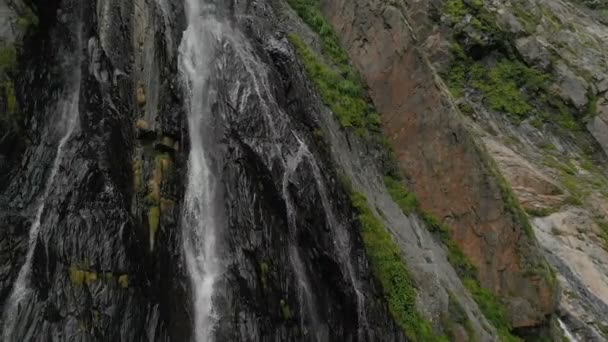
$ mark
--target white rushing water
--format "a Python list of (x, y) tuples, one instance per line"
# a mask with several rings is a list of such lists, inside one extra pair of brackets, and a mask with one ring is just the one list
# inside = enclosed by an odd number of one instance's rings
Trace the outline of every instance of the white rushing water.
[(78, 125), (79, 119), (80, 75), (80, 68), (76, 67), (76, 76), (74, 77), (73, 88), (69, 92), (59, 103), (56, 109), (57, 120), (50, 132), (44, 134), (59, 136), (61, 137), (57, 145), (54, 159), (44, 185), (42, 194), (38, 198), (36, 204), (35, 216), (32, 224), (29, 230), (28, 248), (25, 261), (19, 272), (11, 293), (6, 302), (3, 318), (4, 325), (3, 330), (3, 341), (10, 341), (16, 324), (20, 307), (26, 300), (29, 296), (31, 292), (30, 283), (30, 277), (34, 254), (38, 239), (41, 223), (42, 215), (45, 209), (46, 203), (56, 178), (64, 156), (64, 150), (71, 136)]
[(194, 339), (198, 342), (212, 341), (212, 334), (217, 319), (213, 307), (214, 285), (220, 271), (220, 267), (216, 249), (217, 218), (215, 200), (217, 182), (212, 172), (209, 158), (206, 148), (206, 133), (210, 132), (211, 112), (210, 103), (213, 95), (210, 80), (217, 45), (221, 37), (223, 26), (217, 19), (215, 6), (199, 0), (185, 0), (185, 7), (188, 25), (180, 44), (179, 68), (184, 84), (190, 140), (190, 149), (187, 180), (182, 220), (183, 242), (186, 264), (191, 279), (194, 301)]

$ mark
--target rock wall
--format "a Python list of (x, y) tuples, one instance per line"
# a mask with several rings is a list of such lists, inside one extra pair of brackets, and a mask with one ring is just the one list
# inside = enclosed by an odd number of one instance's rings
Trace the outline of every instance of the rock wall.
[[(427, 59), (407, 20), (408, 11), (401, 5), (384, 4), (376, 1), (323, 2), (323, 8), (339, 34), (353, 61), (368, 84), (371, 98), (382, 116), (383, 128), (413, 189), (420, 201), (423, 209), (433, 213), (452, 228), (453, 237), (478, 268), (482, 284), (508, 300), (513, 327), (519, 328), (543, 325), (554, 310), (555, 289), (549, 277), (543, 276), (544, 260), (537, 250), (534, 238), (526, 234), (524, 225), (513, 211), (491, 170), (490, 164), (455, 110), (452, 102)], [(530, 267), (540, 267), (540, 275), (530, 271)]]

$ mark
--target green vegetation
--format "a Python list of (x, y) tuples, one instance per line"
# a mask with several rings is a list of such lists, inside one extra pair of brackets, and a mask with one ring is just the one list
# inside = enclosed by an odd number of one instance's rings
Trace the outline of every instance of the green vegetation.
[(120, 287), (125, 288), (125, 289), (129, 287), (129, 279), (128, 275), (124, 274), (118, 277), (118, 283)]
[[(72, 284), (77, 286), (81, 286), (85, 285), (89, 286), (93, 284), (98, 281), (104, 281), (110, 283), (116, 281), (112, 272), (100, 273), (92, 270), (87, 266), (83, 266), (88, 263), (86, 261), (82, 264), (74, 264), (69, 267), (68, 271)], [(124, 274), (118, 277), (118, 285), (124, 288), (128, 288), (129, 284), (129, 280), (128, 275)]]
[(545, 217), (551, 215), (554, 211), (553, 209), (549, 208), (527, 208), (525, 210), (528, 215), (535, 217)]
[(148, 216), (149, 232), (151, 241), (153, 241), (155, 238), (160, 225), (160, 209), (158, 206), (154, 206), (149, 209)]
[(449, 292), (448, 311), (447, 315), (441, 316), (442, 324), (447, 332), (450, 341), (455, 341), (458, 335), (456, 335), (457, 331), (457, 327), (455, 325), (457, 324), (463, 327), (466, 331), (468, 335), (470, 342), (477, 342), (478, 340), (475, 332), (471, 322), (466, 312), (462, 306), (455, 297), (453, 293)]
[[(466, 2), (462, 0), (449, 0), (444, 4), (443, 13), (456, 23), (461, 22), (466, 15), (471, 15), (471, 22), (467, 25), (454, 26), (454, 40), (459, 41), (468, 41), (467, 45), (474, 45), (469, 42), (481, 39), (478, 34), (472, 34), (465, 27), (471, 27), (485, 39), (476, 42), (479, 48), (488, 50), (483, 54), (498, 56), (488, 61), (476, 55), (474, 59), (470, 51), (466, 51), (458, 43), (454, 43), (452, 50), (453, 61), (449, 69), (443, 76), (454, 97), (458, 98), (464, 96), (466, 89), (482, 93), (485, 106), (495, 111), (505, 113), (513, 121), (517, 123), (529, 118), (532, 125), (540, 129), (544, 123), (555, 123), (557, 127), (569, 132), (582, 130), (583, 124), (572, 114), (578, 112), (550, 92), (551, 75), (524, 64), (513, 50), (509, 37), (497, 25), (493, 14), (486, 10), (482, 1)], [(536, 26), (537, 20), (524, 9), (514, 5), (514, 10), (523, 21), (525, 26), (530, 28)], [(590, 98), (590, 104), (587, 110), (587, 115), (594, 115), (594, 98)]]
[(5, 73), (12, 72), (16, 68), (17, 64), (17, 51), (13, 45), (7, 45), (3, 44), (0, 48), (0, 73)]
[(536, 112), (531, 100), (534, 95), (547, 90), (549, 83), (549, 76), (529, 67), (518, 61), (514, 61), (504, 58), (500, 60), (493, 67), (485, 66), (480, 62), (476, 62), (466, 55), (459, 45), (455, 44), (453, 48), (455, 59), (446, 77), (447, 83), (455, 97), (462, 97), (465, 88), (475, 89), (483, 94), (486, 104), (493, 110), (506, 113), (516, 121), (520, 121), (530, 116)]
[(79, 268), (75, 265), (71, 265), (69, 269), (69, 273), (71, 281), (74, 285), (82, 286), (83, 284), (90, 285), (94, 283), (98, 278), (97, 273), (85, 270)]
[(372, 106), (365, 100), (363, 89), (359, 83), (345, 77), (328, 65), (322, 62), (318, 56), (298, 37), (294, 35), (290, 35), (290, 39), (296, 48), (307, 71), (325, 103), (337, 117), (342, 127), (355, 129), (358, 134), (362, 135), (366, 135), (369, 130), (377, 130), (379, 126), (380, 120), (378, 114), (374, 111)]
[[(490, 37), (498, 37), (503, 33), (497, 25), (496, 21), (491, 13), (485, 8), (483, 0), (474, 0), (470, 1), (456, 0), (449, 0), (445, 2), (443, 9), (443, 13), (448, 16), (453, 24), (461, 23), (467, 15), (471, 15), (470, 25), (478, 32)], [(457, 37), (466, 36), (475, 40), (479, 43), (483, 43), (477, 35), (469, 35), (466, 31), (464, 26), (456, 26), (454, 32)]]
[(541, 90), (546, 88), (548, 83), (548, 76), (526, 66), (521, 62), (504, 59), (497, 63), (497, 65), (491, 68), (484, 67), (478, 63), (474, 64), (470, 72), (472, 86), (484, 93), (486, 100), (492, 109), (513, 115), (518, 118), (523, 118), (529, 115), (534, 109), (529, 103), (529, 99), (525, 97), (524, 93), (534, 94)]
[(480, 286), (479, 282), (477, 280), (470, 278), (463, 279), (464, 284), (473, 296), (484, 315), (495, 327), (502, 342), (513, 342), (522, 341), (518, 337), (514, 336), (510, 333), (511, 327), (509, 322), (503, 305), (497, 297), (490, 291)]
[(290, 307), (285, 300), (281, 299), (280, 301), (281, 313), (282, 317), (286, 320), (291, 320), (293, 317), (293, 313)]
[(446, 337), (434, 335), (429, 322), (424, 319), (416, 309), (416, 300), (417, 294), (414, 282), (408, 271), (400, 249), (389, 232), (375, 215), (369, 206), (366, 197), (359, 193), (352, 193), (352, 204), (359, 211), (358, 220), (361, 226), (364, 245), (375, 276), (380, 281), (389, 305), (390, 310), (395, 320), (401, 327), (411, 341), (447, 341)]
[(600, 229), (600, 234), (603, 239), (604, 239), (605, 243), (606, 249), (608, 249), (608, 221), (602, 219), (598, 219), (597, 221), (596, 219), (596, 223), (599, 227)]
[(25, 6), (25, 13), (21, 13), (23, 14), (18, 18), (17, 24), (25, 31), (29, 30), (31, 28), (37, 28), (39, 24), (39, 19), (33, 9), (28, 6)]
[(4, 100), (6, 108), (6, 112), (0, 114), (0, 122), (11, 126), (15, 129), (17, 129), (21, 118), (19, 115), (19, 108), (16, 96), (15, 86), (12, 78), (16, 72), (17, 62), (17, 51), (13, 45), (3, 45), (0, 46), (0, 97)]
[(397, 179), (393, 177), (387, 176), (384, 178), (386, 187), (394, 201), (397, 203), (405, 214), (408, 215), (414, 212), (418, 209), (419, 205), (418, 201), (415, 195), (411, 192), (407, 191), (401, 182)]
[[(295, 47), (304, 65), (306, 70), (320, 94), (325, 104), (335, 113), (342, 127), (354, 129), (359, 135), (367, 135), (369, 131), (377, 131), (380, 123), (379, 116), (367, 99), (365, 91), (359, 76), (349, 63), (348, 57), (341, 47), (338, 39), (330, 25), (320, 12), (317, 0), (289, 0), (289, 3), (303, 20), (320, 36), (323, 56), (319, 56), (307, 46), (301, 38), (293, 34), (288, 37)], [(323, 62), (323, 57), (328, 59), (330, 63)]]

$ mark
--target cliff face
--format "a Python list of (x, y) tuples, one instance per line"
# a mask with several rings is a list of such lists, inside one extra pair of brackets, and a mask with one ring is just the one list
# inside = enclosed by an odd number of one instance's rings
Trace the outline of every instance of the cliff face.
[(360, 2), (327, 2), (324, 8), (370, 88), (370, 95), (382, 116), (384, 130), (406, 175), (424, 210), (432, 212), (452, 228), (452, 236), (477, 267), (482, 284), (508, 299), (513, 327), (528, 327), (540, 324), (553, 312), (555, 292), (533, 238), (527, 230), (526, 223), (503, 190), (482, 148), (478, 146), (455, 110), (453, 102), (432, 68), (406, 17), (408, 10), (402, 5), (392, 5), (366, 1)]
[(606, 7), (600, 3), (557, 1), (407, 1), (388, 5), (371, 2), (326, 2), (324, 8), (370, 87), (370, 94), (383, 115), (384, 128), (423, 207), (435, 213), (453, 228), (453, 237), (479, 268), (482, 283), (512, 300), (510, 306), (513, 326), (523, 328), (536, 325), (552, 312), (556, 293), (548, 279), (529, 272), (529, 263), (539, 259), (533, 238), (521, 230), (527, 225), (512, 208), (514, 203), (500, 188), (505, 186), (488, 164), (484, 149), (494, 161), (528, 214), (538, 240), (558, 276), (562, 289), (558, 313), (580, 340), (603, 340), (606, 302), (604, 262), (606, 258), (604, 195), (605, 183), (605, 147), (603, 123), (606, 87)]
[[(0, 2), (0, 34), (0, 295), (3, 341), (446, 341), (481, 341), (562, 338), (557, 321), (582, 340), (602, 340), (607, 325), (606, 246), (601, 238), (607, 224), (604, 122), (606, 102), (605, 23), (602, 10), (562, 1), (367, 1), (252, 0), (226, 3), (221, 1), (71, 0)], [(545, 259), (556, 269), (558, 285)]]

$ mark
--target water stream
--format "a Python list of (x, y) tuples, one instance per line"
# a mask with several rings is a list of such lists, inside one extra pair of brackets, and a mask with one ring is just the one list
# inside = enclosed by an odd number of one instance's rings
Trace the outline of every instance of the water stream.
[(48, 198), (54, 184), (64, 156), (64, 151), (78, 124), (79, 120), (80, 76), (80, 68), (76, 66), (74, 76), (67, 94), (60, 101), (55, 111), (57, 118), (53, 128), (54, 132), (47, 132), (46, 136), (53, 136), (60, 137), (55, 151), (55, 155), (52, 163), (41, 194), (38, 198), (35, 205), (35, 215), (29, 230), (28, 248), (25, 261), (20, 270), (11, 292), (6, 302), (3, 314), (3, 341), (10, 341), (14, 332), (22, 305), (31, 295), (30, 279), (34, 254), (37, 244), (42, 218)]
[(218, 223), (216, 209), (217, 181), (211, 169), (211, 163), (207, 147), (211, 120), (211, 104), (213, 93), (211, 78), (217, 47), (221, 38), (223, 24), (218, 19), (216, 13), (218, 9), (210, 1), (186, 0), (185, 5), (188, 26), (183, 36), (179, 51), (179, 69), (184, 84), (190, 143), (186, 189), (182, 218), (183, 245), (186, 264), (191, 280), (194, 302), (194, 340), (198, 342), (213, 341), (213, 330), (217, 320), (213, 305), (214, 285), (221, 270), (216, 250), (216, 236)]
[(558, 322), (560, 327), (564, 333), (564, 335), (567, 339), (570, 342), (579, 342), (577, 338), (574, 335), (569, 329), (567, 325), (559, 318), (558, 317)]

